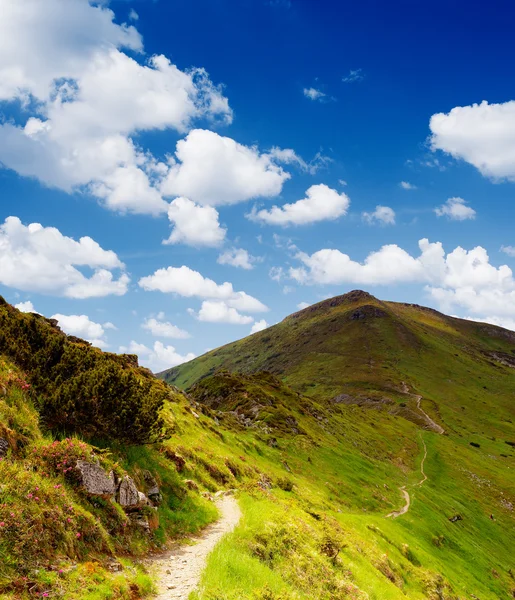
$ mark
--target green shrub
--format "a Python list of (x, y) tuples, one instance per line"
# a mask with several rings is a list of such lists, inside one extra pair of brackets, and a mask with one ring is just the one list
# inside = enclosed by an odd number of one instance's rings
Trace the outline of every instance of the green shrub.
[(78, 432), (87, 437), (113, 437), (128, 443), (143, 443), (156, 439), (163, 431), (163, 422), (159, 412), (172, 392), (163, 382), (157, 380), (148, 370), (138, 367), (134, 357), (103, 352), (76, 338), (70, 338), (60, 331), (54, 322), (37, 315), (21, 313), (0, 298), (0, 353), (10, 358), (16, 366), (30, 375), (31, 392), (41, 414), (44, 425), (50, 429), (64, 434)]

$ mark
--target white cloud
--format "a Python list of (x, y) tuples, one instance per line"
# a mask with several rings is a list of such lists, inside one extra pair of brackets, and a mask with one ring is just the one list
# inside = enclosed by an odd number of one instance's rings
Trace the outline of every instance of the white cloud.
[(177, 143), (175, 156), (162, 186), (163, 194), (169, 196), (184, 196), (202, 205), (227, 205), (261, 197), (274, 197), (280, 193), (284, 182), (291, 176), (279, 166), (277, 156), (259, 152), (258, 148), (245, 146), (229, 138), (207, 130), (197, 129), (190, 132), (187, 137)]
[(346, 194), (338, 192), (324, 184), (310, 186), (306, 193), (306, 198), (291, 204), (286, 204), (281, 207), (275, 206), (268, 210), (254, 210), (247, 216), (252, 220), (273, 225), (279, 225), (284, 227), (292, 225), (303, 225), (325, 220), (334, 220), (346, 214), (351, 201)]
[(377, 205), (375, 211), (371, 213), (365, 212), (362, 213), (363, 219), (369, 224), (378, 223), (382, 225), (395, 225), (395, 213), (393, 209), (389, 207), (385, 206)]
[(95, 322), (85, 315), (65, 315), (57, 313), (50, 318), (57, 320), (59, 325), (65, 333), (84, 339), (96, 346), (103, 349), (109, 347), (105, 338), (105, 328), (111, 328), (115, 327), (110, 322), (104, 325)]
[[(124, 272), (115, 280), (111, 270), (124, 268), (123, 264), (114, 252), (102, 249), (99, 244), (89, 237), (82, 237), (78, 242), (61, 234), (58, 229), (33, 223), (25, 227), (17, 217), (8, 217), (0, 227), (0, 284), (20, 290), (76, 298), (100, 297), (112, 294), (123, 295), (127, 291), (129, 279)], [(88, 277), (80, 271), (84, 266), (93, 270), (93, 274)]]
[(458, 197), (448, 198), (446, 203), (435, 209), (435, 212), (438, 217), (445, 216), (452, 220), (456, 220), (461, 221), (470, 219), (474, 219), (476, 215), (476, 211), (469, 206), (467, 206), (467, 202), (463, 199)]
[(135, 21), (139, 20), (139, 16), (137, 12), (133, 9), (131, 9), (129, 13), (129, 20)]
[(273, 146), (268, 155), (279, 163), (294, 165), (302, 171), (314, 176), (319, 170), (325, 167), (334, 161), (330, 157), (323, 155), (321, 151), (318, 151), (313, 158), (308, 162), (301, 157), (292, 149), (283, 149)]
[(419, 189), (415, 185), (405, 181), (401, 181), (399, 184), (400, 187), (405, 190), (414, 190)]
[(510, 330), (515, 331), (515, 319), (511, 319), (509, 318), (492, 316), (483, 318), (473, 317), (468, 316), (464, 317), (457, 317), (476, 322), (482, 322), (494, 325), (505, 328)]
[(228, 305), (225, 301), (215, 300), (205, 300), (196, 316), (193, 310), (189, 312), (195, 316), (200, 321), (215, 323), (237, 324), (239, 325), (252, 323), (255, 320), (251, 317), (242, 315), (235, 308)]
[(252, 327), (250, 333), (253, 334), (263, 330), (269, 327), (269, 324), (265, 321), (267, 320), (261, 319), (263, 320), (257, 321), (255, 322)]
[(310, 303), (306, 302), (300, 302), (297, 306), (298, 309), (301, 310), (302, 310), (309, 307), (310, 305)]
[(153, 336), (158, 337), (177, 339), (186, 339), (191, 337), (189, 333), (183, 330), (169, 322), (164, 320), (164, 316), (160, 313), (157, 318), (149, 317), (142, 324), (142, 328), (148, 330)]
[(244, 292), (235, 292), (231, 283), (225, 282), (219, 285), (211, 279), (205, 278), (198, 272), (193, 270), (186, 266), (174, 267), (159, 269), (152, 275), (140, 279), (139, 286), (148, 291), (160, 291), (164, 293), (174, 293), (184, 297), (194, 297), (215, 300), (223, 300), (231, 307), (244, 312), (262, 312), (268, 310), (260, 301)]
[(396, 245), (385, 245), (380, 250), (370, 253), (362, 263), (354, 261), (347, 255), (335, 249), (323, 249), (311, 255), (300, 252), (296, 257), (304, 266), (289, 269), (289, 276), (300, 283), (309, 285), (320, 284), (338, 285), (345, 283), (364, 285), (389, 285), (399, 283), (420, 283), (425, 285), (426, 291), (447, 313), (460, 306), (470, 314), (479, 315), (483, 318), (491, 316), (502, 318), (515, 316), (515, 281), (512, 270), (506, 265), (496, 267), (491, 264), (487, 251), (479, 246), (467, 251), (459, 246), (447, 254), (440, 242), (430, 243), (426, 238), (419, 241), (420, 255), (415, 257)]
[(40, 314), (39, 312), (35, 310), (33, 303), (30, 301), (26, 301), (14, 305), (16, 309), (17, 309), (22, 312), (27, 313), (33, 313)]
[(321, 101), (328, 97), (327, 96), (327, 95), (321, 91), (315, 88), (312, 87), (308, 88), (304, 88), (303, 91), (304, 96), (308, 98), (313, 101)]
[(196, 247), (203, 246), (219, 246), (223, 241), (227, 231), (219, 225), (219, 215), (216, 209), (210, 206), (201, 206), (186, 198), (180, 197), (171, 202), (168, 209), (168, 217), (173, 226), (173, 230), (169, 238), (162, 243), (167, 244), (171, 244), (182, 243)]
[(502, 246), (500, 250), (502, 252), (506, 254), (511, 257), (515, 257), (515, 247), (513, 246)]
[(342, 78), (343, 83), (352, 83), (359, 82), (363, 80), (364, 80), (365, 76), (362, 69), (360, 68), (361, 69), (350, 70), (348, 75)]
[(260, 259), (249, 254), (247, 250), (240, 248), (233, 248), (223, 252), (223, 253), (219, 255), (217, 261), (219, 264), (228, 265), (246, 270), (250, 270), (254, 268), (254, 263), (259, 261)]
[(0, 100), (11, 101), (20, 100), (32, 109), (32, 116), (20, 124), (6, 123), (0, 124), (0, 162), (22, 175), (35, 177), (46, 185), (68, 191), (87, 190), (114, 210), (156, 214), (166, 211), (167, 207), (157, 187), (169, 168), (135, 145), (131, 137), (141, 131), (172, 129), (186, 132), (197, 118), (220, 118), (226, 122), (231, 122), (232, 113), (227, 100), (202, 69), (180, 70), (164, 56), (152, 56), (143, 65), (121, 50), (143, 51), (141, 38), (134, 26), (114, 24), (114, 13), (105, 6), (93, 6), (86, 0), (25, 0), (22, 7), (16, 0), (0, 0)]
[(155, 342), (152, 349), (135, 341), (131, 341), (128, 347), (124, 346), (120, 346), (119, 353), (126, 353), (138, 355), (140, 364), (150, 369), (156, 373), (194, 359), (196, 355), (192, 353), (184, 355), (179, 354), (174, 347), (169, 345), (165, 346), (162, 342), (158, 341)]
[(453, 108), (448, 114), (442, 113), (433, 115), (430, 120), (431, 137), (430, 142), (433, 150), (441, 150), (457, 159), (462, 159), (477, 168), (483, 176), (498, 180), (508, 179), (515, 182), (515, 101), (511, 101), (501, 104), (491, 104), (484, 101), (480, 104)]

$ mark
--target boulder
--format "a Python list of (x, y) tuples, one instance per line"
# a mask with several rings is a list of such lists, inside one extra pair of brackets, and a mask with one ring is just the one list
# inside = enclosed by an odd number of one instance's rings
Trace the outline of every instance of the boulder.
[(4, 457), (6, 456), (9, 449), (9, 442), (5, 439), (4, 438), (0, 438), (0, 457)]
[(117, 501), (122, 507), (130, 508), (139, 506), (141, 503), (140, 494), (131, 476), (125, 475), (122, 479), (118, 488)]
[(139, 505), (141, 507), (145, 506), (149, 506), (152, 504), (151, 503), (148, 497), (142, 492), (138, 491)]
[(108, 474), (100, 465), (78, 459), (76, 467), (79, 477), (81, 483), (87, 493), (94, 495), (112, 497), (115, 493), (115, 479), (114, 474), (112, 471)]
[(159, 485), (154, 477), (149, 471), (145, 471), (143, 475), (145, 482), (147, 486), (147, 495), (150, 500), (153, 504), (158, 505), (162, 502), (162, 497), (160, 491)]

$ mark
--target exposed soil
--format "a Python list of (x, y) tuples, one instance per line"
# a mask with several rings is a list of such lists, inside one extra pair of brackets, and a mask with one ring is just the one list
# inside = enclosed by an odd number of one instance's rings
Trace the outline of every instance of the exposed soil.
[(232, 531), (238, 523), (241, 517), (241, 511), (236, 500), (231, 496), (223, 496), (216, 502), (221, 514), (220, 519), (215, 523), (207, 527), (199, 536), (192, 539), (190, 545), (183, 545), (153, 560), (154, 571), (159, 590), (156, 600), (187, 600), (189, 594), (197, 588), (200, 581), (202, 572), (206, 565), (207, 557), (224, 535)]

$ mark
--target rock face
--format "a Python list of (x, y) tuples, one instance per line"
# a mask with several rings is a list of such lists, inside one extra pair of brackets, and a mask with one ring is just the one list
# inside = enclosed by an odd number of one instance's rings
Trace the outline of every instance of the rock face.
[(123, 477), (118, 489), (117, 502), (123, 507), (135, 507), (141, 504), (139, 493), (133, 479), (127, 475)]
[(89, 494), (95, 495), (112, 497), (115, 493), (115, 479), (114, 474), (112, 471), (108, 474), (97, 464), (85, 461), (79, 460), (76, 466), (80, 479), (82, 485)]
[(144, 479), (147, 486), (147, 495), (151, 502), (155, 505), (159, 505), (162, 501), (162, 497), (160, 491), (159, 485), (154, 477), (149, 471), (144, 471)]
[(0, 457), (2, 457), (6, 456), (9, 449), (9, 444), (6, 439), (0, 438)]

